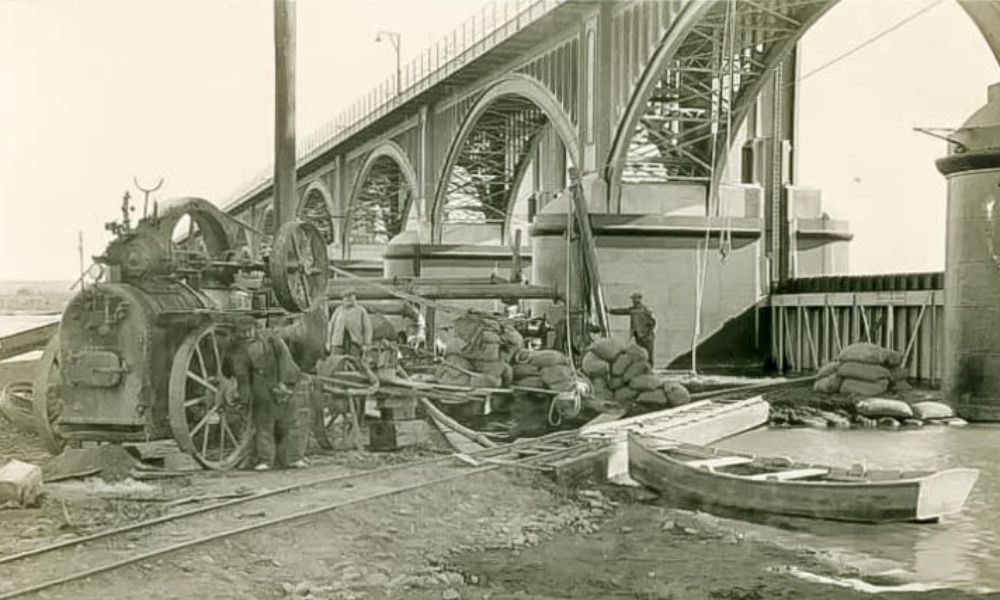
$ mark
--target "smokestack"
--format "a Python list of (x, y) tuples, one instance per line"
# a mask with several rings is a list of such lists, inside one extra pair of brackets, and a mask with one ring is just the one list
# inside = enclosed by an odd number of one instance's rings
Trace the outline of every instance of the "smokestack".
[(275, 229), (294, 218), (297, 200), (296, 186), (295, 96), (295, 0), (274, 0), (275, 87), (275, 129), (274, 216)]

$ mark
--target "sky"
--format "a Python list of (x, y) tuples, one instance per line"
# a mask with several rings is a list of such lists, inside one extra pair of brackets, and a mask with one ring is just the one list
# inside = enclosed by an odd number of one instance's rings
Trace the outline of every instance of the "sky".
[[(121, 196), (135, 177), (147, 185), (166, 178), (158, 197), (197, 195), (222, 204), (229, 200), (234, 189), (269, 163), (273, 150), (273, 61), (271, 0), (0, 0), (0, 271), (0, 279), (35, 280), (74, 278), (78, 274), (77, 233), (82, 231), (86, 256), (100, 253), (108, 238), (102, 224), (118, 218)], [(943, 268), (945, 187), (932, 162), (946, 151), (943, 142), (913, 132), (912, 127), (955, 127), (985, 101), (985, 85), (999, 79), (997, 64), (971, 22), (954, 2), (944, 2), (903, 28), (802, 82), (799, 122), (799, 184), (822, 189), (826, 212), (850, 221), (857, 237), (852, 244), (852, 272), (933, 270)], [(374, 42), (378, 29), (402, 32), (404, 61), (452, 30), (483, 5), (478, 0), (299, 0), (297, 26), (297, 127), (301, 138), (394, 72), (395, 56), (389, 44)], [(926, 5), (928, 0), (843, 0), (808, 33), (802, 45), (803, 72), (820, 65)]]

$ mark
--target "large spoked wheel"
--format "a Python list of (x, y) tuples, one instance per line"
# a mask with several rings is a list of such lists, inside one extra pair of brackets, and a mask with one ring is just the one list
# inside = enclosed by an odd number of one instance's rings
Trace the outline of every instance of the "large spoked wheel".
[(253, 434), (250, 399), (238, 398), (234, 382), (223, 375), (222, 368), (227, 349), (219, 334), (219, 325), (212, 324), (198, 329), (189, 335), (180, 346), (174, 358), (168, 388), (170, 425), (175, 439), (182, 450), (189, 453), (205, 468), (221, 470), (237, 467), (246, 456)]
[[(361, 434), (355, 429), (363, 415), (365, 402), (363, 397), (350, 398), (347, 394), (334, 393), (329, 390), (320, 388), (313, 393), (312, 432), (318, 445), (325, 450), (334, 450), (338, 448), (337, 440), (341, 440), (344, 445), (349, 445), (350, 437)], [(357, 360), (343, 356), (327, 358), (327, 363), (318, 369), (321, 375), (339, 378), (352, 382), (357, 386), (368, 385), (368, 375)], [(352, 401), (354, 412), (352, 416)]]
[(35, 421), (36, 429), (46, 448), (51, 454), (58, 455), (63, 451), (66, 445), (66, 441), (59, 433), (56, 422), (62, 410), (62, 401), (60, 392), (61, 374), (59, 359), (59, 337), (57, 333), (48, 343), (39, 362), (39, 368), (33, 386), (33, 400), (32, 404)]
[(270, 274), (277, 300), (282, 307), (293, 312), (303, 312), (309, 309), (315, 300), (325, 297), (329, 276), (329, 268), (325, 243), (319, 230), (312, 224), (299, 220), (295, 220), (282, 225), (276, 235), (270, 258)]

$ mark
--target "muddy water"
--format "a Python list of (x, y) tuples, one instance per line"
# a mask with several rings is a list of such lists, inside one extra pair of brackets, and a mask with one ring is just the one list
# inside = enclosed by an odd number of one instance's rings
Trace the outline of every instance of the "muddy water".
[(1000, 426), (972, 426), (965, 428), (931, 427), (910, 431), (852, 431), (797, 429), (761, 429), (720, 443), (727, 448), (764, 454), (789, 456), (810, 461), (848, 465), (859, 462), (871, 467), (900, 468), (928, 468), (971, 467), (980, 469), (980, 476), (963, 513), (936, 524), (915, 524), (859, 525), (790, 518), (764, 518), (742, 515), (777, 530), (790, 541), (866, 557), (869, 563), (885, 561), (885, 566), (906, 569), (917, 581), (946, 582), (957, 587), (984, 587), (1000, 591), (1000, 433)]

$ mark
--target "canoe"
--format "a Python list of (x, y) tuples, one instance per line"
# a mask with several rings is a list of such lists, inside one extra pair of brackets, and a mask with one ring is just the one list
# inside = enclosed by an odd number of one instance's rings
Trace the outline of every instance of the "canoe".
[(843, 521), (877, 523), (905, 521), (932, 522), (961, 511), (978, 477), (978, 469), (961, 468), (933, 471), (867, 470), (860, 465), (844, 468), (796, 462), (784, 457), (768, 458), (709, 447), (682, 443), (659, 436), (644, 435), (632, 432), (628, 436), (630, 474), (632, 478), (658, 491), (671, 493), (707, 507), (715, 506), (747, 511)]

